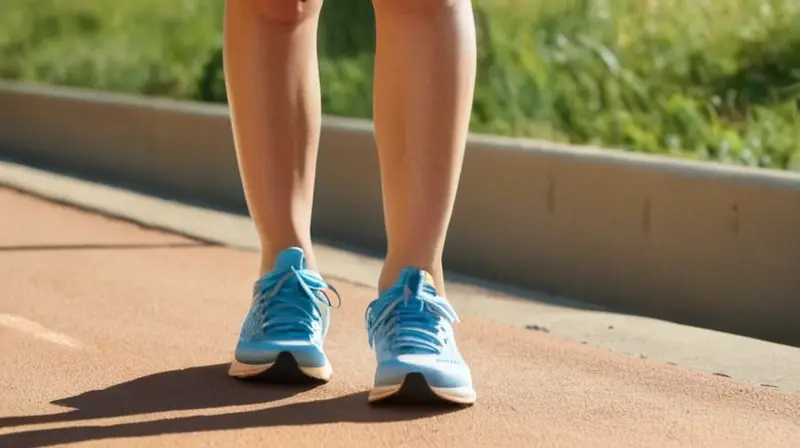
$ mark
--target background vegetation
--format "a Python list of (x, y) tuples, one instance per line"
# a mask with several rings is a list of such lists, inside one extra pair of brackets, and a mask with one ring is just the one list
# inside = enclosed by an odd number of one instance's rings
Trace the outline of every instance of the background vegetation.
[[(800, 92), (800, 2), (793, 0), (474, 0), (479, 32), (479, 82), (472, 120), (473, 131), (599, 145), (729, 163), (800, 171), (800, 121), (798, 111)], [(220, 48), (222, 0), (2, 0), (0, 7), (0, 78), (208, 101), (225, 101)], [(324, 110), (328, 114), (370, 118), (374, 24), (369, 0), (329, 0), (325, 7), (320, 39)]]

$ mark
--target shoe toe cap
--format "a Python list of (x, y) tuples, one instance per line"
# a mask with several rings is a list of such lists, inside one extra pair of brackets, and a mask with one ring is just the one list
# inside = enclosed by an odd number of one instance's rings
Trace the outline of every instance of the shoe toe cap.
[(256, 341), (244, 343), (240, 342), (235, 351), (235, 357), (237, 361), (247, 364), (266, 364), (275, 362), (280, 354), (284, 352), (290, 353), (298, 364), (303, 367), (321, 367), (327, 364), (327, 360), (321, 348), (314, 344), (308, 341), (296, 341), (287, 340), (283, 341)]
[(471, 374), (469, 368), (461, 359), (455, 358), (451, 359), (430, 355), (401, 355), (399, 357), (381, 362), (378, 367), (375, 379), (376, 386), (388, 386), (402, 383), (407, 375), (411, 373), (422, 373), (430, 387), (439, 388), (451, 388), (471, 386)]

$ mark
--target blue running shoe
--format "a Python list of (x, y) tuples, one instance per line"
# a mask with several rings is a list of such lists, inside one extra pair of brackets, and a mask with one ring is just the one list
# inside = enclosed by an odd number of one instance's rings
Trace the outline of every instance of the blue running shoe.
[(460, 354), (455, 341), (452, 324), (459, 321), (456, 312), (444, 297), (439, 297), (433, 283), (431, 275), (422, 270), (407, 268), (401, 274), (397, 283), (369, 305), (365, 317), (370, 345), (376, 353), (377, 367), (374, 386), (369, 395), (369, 402), (375, 402), (390, 399), (402, 402), (417, 402), (440, 401), (466, 405), (474, 404), (476, 397), (469, 368)]
[(305, 268), (306, 262), (303, 251), (298, 248), (290, 248), (278, 254), (274, 269), (256, 282), (251, 308), (242, 325), (240, 336), (228, 375), (239, 378), (258, 377), (267, 381), (282, 382), (328, 382), (332, 375), (332, 368), (323, 350), (323, 343), (329, 326), (331, 301), (325, 291), (330, 289), (340, 301), (339, 293), (317, 273)]

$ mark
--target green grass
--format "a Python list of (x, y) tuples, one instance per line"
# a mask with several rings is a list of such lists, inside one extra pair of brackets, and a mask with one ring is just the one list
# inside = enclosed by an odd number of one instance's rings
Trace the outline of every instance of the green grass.
[[(473, 131), (604, 146), (735, 164), (800, 171), (800, 123), (798, 109), (800, 94), (800, 24), (800, 4), (794, 0), (574, 0), (545, 1), (515, 0), (475, 0), (479, 38), (479, 77), (472, 121)], [(210, 101), (225, 101), (220, 52), (222, 0), (186, 0), (169, 2), (150, 0), (3, 0), (0, 12), (0, 78)], [(330, 0), (325, 7), (320, 43), (324, 110), (328, 114), (370, 118), (374, 25), (369, 0)]]

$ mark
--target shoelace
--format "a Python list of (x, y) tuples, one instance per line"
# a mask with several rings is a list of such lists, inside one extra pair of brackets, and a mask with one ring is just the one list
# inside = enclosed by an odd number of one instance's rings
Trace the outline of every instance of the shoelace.
[(381, 298), (372, 303), (367, 309), (365, 315), (370, 347), (374, 347), (376, 341), (380, 339), (386, 340), (390, 351), (397, 354), (414, 353), (440, 354), (443, 344), (439, 336), (443, 320), (451, 324), (459, 321), (457, 314), (450, 304), (437, 298), (426, 285), (422, 291), (413, 292), (408, 286), (391, 289)]
[[(311, 331), (319, 330), (322, 313), (320, 309), (320, 303), (337, 309), (341, 304), (341, 298), (337, 290), (314, 272), (305, 270), (299, 270), (292, 267), (287, 271), (272, 272), (255, 283), (254, 290), (255, 303), (263, 319), (261, 329), (264, 335), (273, 334), (279, 334), (286, 337), (307, 335)], [(331, 290), (337, 298), (337, 305), (334, 307), (331, 298), (327, 295), (327, 290)], [(298, 287), (309, 300), (299, 300), (296, 294)]]

